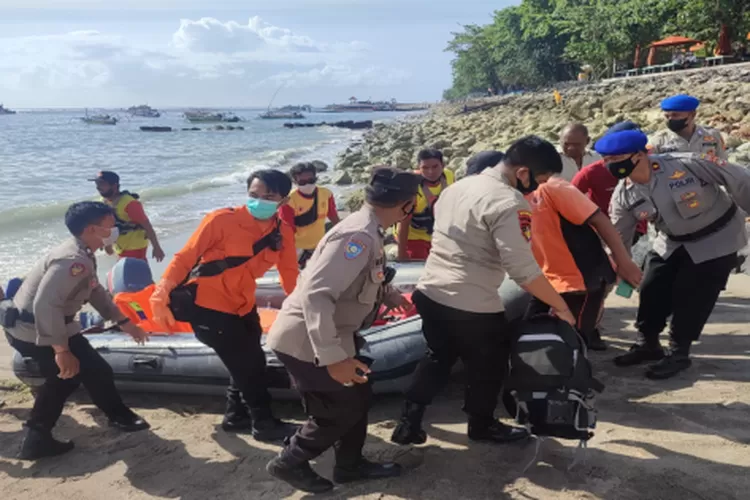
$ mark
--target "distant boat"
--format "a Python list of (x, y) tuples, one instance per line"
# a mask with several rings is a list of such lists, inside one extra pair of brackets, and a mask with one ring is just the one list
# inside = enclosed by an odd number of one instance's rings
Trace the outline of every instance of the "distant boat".
[(209, 123), (224, 122), (235, 123), (241, 121), (241, 119), (232, 113), (225, 113), (211, 112), (198, 110), (196, 111), (186, 111), (184, 114), (185, 118), (192, 123)]
[(80, 118), (80, 120), (87, 124), (100, 125), (116, 125), (118, 121), (118, 118), (107, 114), (89, 115), (86, 109), (86, 115)]
[(127, 109), (130, 114), (134, 116), (150, 118), (159, 118), (161, 115), (159, 111), (147, 105), (141, 105), (137, 106), (133, 106)]
[(306, 119), (305, 115), (299, 112), (292, 112), (277, 110), (270, 110), (266, 112), (259, 115), (259, 118), (264, 119)]
[(3, 104), (0, 104), (0, 115), (7, 115), (16, 114), (16, 111), (14, 111), (4, 107)]

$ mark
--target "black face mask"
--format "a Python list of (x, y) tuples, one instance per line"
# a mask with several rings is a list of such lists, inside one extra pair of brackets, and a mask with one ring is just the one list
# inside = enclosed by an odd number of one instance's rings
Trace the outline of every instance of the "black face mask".
[(524, 196), (531, 193), (537, 189), (538, 185), (537, 181), (534, 177), (530, 175), (529, 180), (529, 187), (524, 186), (520, 179), (516, 178), (516, 189), (524, 195)]
[(688, 121), (687, 117), (682, 119), (670, 119), (667, 124), (668, 128), (672, 131), (676, 133), (681, 131), (685, 129), (688, 125)]
[(623, 179), (627, 177), (632, 173), (636, 166), (636, 165), (632, 160), (633, 156), (631, 155), (630, 157), (620, 161), (616, 162), (607, 163), (607, 167), (609, 171), (615, 178), (619, 179)]

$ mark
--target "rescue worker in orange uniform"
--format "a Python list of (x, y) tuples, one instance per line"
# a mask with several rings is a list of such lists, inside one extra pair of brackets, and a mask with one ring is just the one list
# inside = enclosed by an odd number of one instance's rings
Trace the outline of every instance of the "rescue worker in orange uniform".
[(161, 263), (165, 256), (152, 225), (141, 204), (138, 195), (125, 191), (120, 191), (120, 179), (117, 173), (109, 171), (100, 171), (96, 177), (89, 180), (96, 183), (96, 189), (102, 197), (104, 202), (113, 208), (115, 213), (117, 236), (115, 244), (104, 249), (111, 255), (113, 249), (120, 258), (131, 257), (147, 261), (147, 252), (149, 241), (153, 247), (153, 258)]
[(295, 241), (300, 268), (304, 268), (305, 264), (326, 232), (326, 220), (330, 220), (335, 226), (340, 220), (337, 210), (333, 193), (328, 189), (317, 185), (317, 171), (315, 165), (310, 162), (303, 162), (295, 165), (290, 169), (290, 174), (297, 188), (291, 192), (288, 203), (281, 208), (280, 213), (281, 218), (295, 230)]
[(426, 149), (418, 153), (418, 167), (423, 179), (418, 191), (417, 202), (415, 206), (414, 213), (399, 224), (397, 233), (398, 249), (398, 260), (426, 260), (431, 248), (431, 244), (434, 221), (434, 206), (441, 192), (455, 181), (453, 172), (444, 168), (443, 155), (438, 149)]
[(227, 410), (221, 427), (228, 432), (251, 432), (254, 438), (261, 441), (278, 441), (294, 433), (296, 427), (274, 418), (270, 407), (271, 399), (266, 382), (266, 359), (260, 344), (262, 329), (256, 305), (256, 281), (275, 265), (278, 269), (284, 291), (288, 294), (294, 289), (299, 273), (292, 229), (277, 216), (278, 206), (287, 200), (292, 183), (287, 175), (274, 169), (255, 171), (247, 180), (249, 198), (245, 206), (221, 209), (207, 215), (187, 243), (173, 258), (151, 297), (151, 305), (155, 321), (168, 329), (177, 320), (190, 322), (198, 339), (215, 350), (231, 375), (227, 396)]

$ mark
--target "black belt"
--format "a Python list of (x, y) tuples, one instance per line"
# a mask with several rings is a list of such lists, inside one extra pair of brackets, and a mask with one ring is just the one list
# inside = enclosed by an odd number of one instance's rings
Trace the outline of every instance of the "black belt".
[(712, 223), (699, 230), (692, 233), (681, 235), (668, 235), (668, 238), (673, 241), (682, 243), (695, 241), (703, 238), (718, 231), (724, 227), (733, 219), (736, 214), (738, 209), (737, 205), (733, 203), (726, 212)]
[[(24, 310), (20, 310), (19, 313), (18, 320), (26, 323), (35, 324), (35, 319), (34, 314), (28, 311)], [(65, 316), (64, 319), (65, 324), (69, 324), (75, 322), (75, 315), (71, 316)]]

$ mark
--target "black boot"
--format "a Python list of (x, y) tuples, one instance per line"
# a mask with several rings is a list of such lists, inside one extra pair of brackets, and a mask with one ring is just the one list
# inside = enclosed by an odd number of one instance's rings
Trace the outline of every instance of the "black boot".
[(616, 365), (622, 367), (632, 366), (651, 361), (660, 361), (664, 356), (664, 349), (658, 344), (653, 345), (643, 344), (634, 344), (627, 353), (616, 357), (613, 360)]
[(498, 443), (508, 443), (521, 440), (527, 438), (529, 435), (528, 431), (524, 428), (508, 426), (494, 419), (478, 418), (470, 417), (468, 425), (468, 436), (470, 440), (477, 441), (488, 441)]
[(687, 369), (691, 366), (692, 362), (689, 356), (690, 350), (690, 344), (678, 344), (671, 342), (669, 351), (665, 357), (655, 364), (650, 366), (646, 372), (646, 377), (653, 380), (658, 380), (670, 378), (676, 375), (680, 372)]
[(427, 436), (421, 425), (426, 406), (408, 401), (405, 401), (400, 421), (394, 430), (391, 437), (392, 442), (403, 445), (414, 444), (422, 444), (426, 442)]
[(242, 433), (248, 433), (252, 432), (252, 419), (245, 403), (242, 399), (240, 392), (230, 387), (227, 391), (227, 401), (225, 413), (221, 426), (225, 432)]
[(74, 447), (73, 442), (64, 442), (55, 440), (52, 436), (50, 430), (43, 430), (31, 427), (27, 427), (23, 442), (19, 453), (18, 458), (22, 460), (35, 460), (47, 457), (52, 457), (61, 455), (71, 451)]
[(331, 490), (335, 487), (332, 482), (320, 476), (312, 469), (307, 461), (295, 464), (284, 459), (282, 454), (268, 462), (266, 469), (269, 474), (278, 479), (287, 483), (296, 489), (304, 492), (313, 494), (326, 492)]
[(129, 409), (128, 411), (118, 415), (108, 416), (110, 426), (124, 432), (135, 432), (148, 429), (150, 428), (150, 424)]
[(265, 441), (269, 442), (282, 441), (296, 432), (299, 426), (289, 423), (283, 421), (272, 416), (271, 408), (261, 408), (259, 409), (251, 409), (252, 427), (252, 434), (253, 438), (259, 441)]
[(341, 484), (360, 480), (381, 479), (400, 476), (402, 471), (401, 465), (393, 462), (385, 463), (374, 463), (362, 457), (354, 467), (345, 467), (337, 465), (334, 467), (333, 478), (334, 482)]
[(600, 331), (596, 328), (591, 334), (587, 340), (587, 346), (589, 350), (596, 351), (604, 351), (607, 349), (607, 345), (601, 337)]

